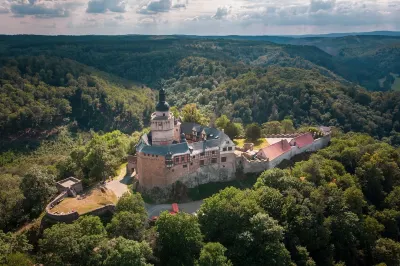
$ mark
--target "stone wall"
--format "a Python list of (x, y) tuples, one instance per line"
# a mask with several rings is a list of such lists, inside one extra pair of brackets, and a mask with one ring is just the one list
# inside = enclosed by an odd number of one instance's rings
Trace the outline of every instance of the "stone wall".
[(266, 160), (249, 160), (243, 156), (241, 158), (241, 162), (243, 166), (244, 173), (259, 173), (264, 171), (275, 167), (280, 164), (284, 160), (289, 160), (296, 155), (301, 154), (307, 152), (313, 152), (328, 146), (331, 139), (330, 134), (315, 140), (312, 144), (299, 148), (296, 146), (292, 146), (290, 151), (289, 151), (274, 159), (270, 161)]
[(68, 196), (67, 191), (64, 191), (52, 200), (46, 207), (46, 217), (59, 222), (64, 222), (69, 223), (79, 218), (79, 214), (77, 212), (73, 212), (64, 214), (55, 214), (51, 212), (52, 207), (56, 206), (61, 201)]
[(113, 204), (111, 204), (103, 206), (91, 211), (84, 214), (82, 215), (87, 215), (100, 216), (108, 212), (114, 213), (115, 211), (115, 207), (117, 207)]

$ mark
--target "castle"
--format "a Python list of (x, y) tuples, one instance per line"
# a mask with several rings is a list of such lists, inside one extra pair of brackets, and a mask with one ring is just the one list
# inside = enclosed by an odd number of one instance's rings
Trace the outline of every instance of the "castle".
[(141, 188), (150, 189), (157, 187), (164, 188), (179, 181), (190, 187), (195, 186), (198, 184), (218, 181), (221, 179), (228, 179), (232, 177), (236, 171), (235, 143), (223, 132), (214, 128), (204, 127), (195, 123), (181, 123), (179, 119), (174, 117), (166, 100), (165, 93), (165, 89), (159, 90), (159, 101), (156, 106), (156, 110), (151, 116), (151, 133), (142, 135), (136, 147), (136, 155), (128, 158), (128, 170), (136, 170), (136, 178)]
[(258, 173), (275, 167), (285, 160), (289, 160), (299, 154), (318, 150), (328, 145), (331, 138), (330, 127), (320, 127), (322, 136), (313, 135), (312, 133), (292, 134), (265, 136), (269, 146), (254, 151), (252, 143), (246, 143), (244, 148), (236, 147), (234, 143), (224, 132), (214, 128), (206, 127), (193, 123), (181, 123), (179, 118), (174, 117), (166, 100), (165, 89), (160, 89), (159, 94), (159, 101), (156, 106), (156, 110), (151, 116), (151, 129), (150, 133), (142, 135), (136, 147), (136, 155), (128, 155), (128, 172), (136, 171), (136, 180), (141, 191), (155, 191), (165, 197), (172, 191), (174, 185), (178, 181), (188, 187), (195, 187), (205, 183), (226, 181), (234, 179), (238, 168), (245, 173)]

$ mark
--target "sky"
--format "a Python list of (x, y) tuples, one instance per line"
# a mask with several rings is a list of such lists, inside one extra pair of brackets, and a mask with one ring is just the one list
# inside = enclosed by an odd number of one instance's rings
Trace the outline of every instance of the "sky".
[(171, 34), (206, 35), (286, 35), (319, 34), (338, 32), (363, 32), (381, 30), (400, 31), (400, 0), (0, 0), (0, 34), (31, 34), (64, 35), (103, 34), (109, 35), (118, 34), (152, 34), (156, 35)]

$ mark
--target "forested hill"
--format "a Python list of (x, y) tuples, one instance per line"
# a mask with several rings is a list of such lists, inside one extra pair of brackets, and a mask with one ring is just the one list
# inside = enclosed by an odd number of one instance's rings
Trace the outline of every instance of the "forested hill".
[(127, 81), (99, 71), (71, 60), (57, 57), (43, 56), (32, 57), (21, 56), (15, 57), (0, 58), (0, 92), (2, 96), (0, 100), (0, 131), (2, 136), (8, 136), (30, 130), (33, 135), (35, 130), (50, 130), (54, 127), (72, 122), (77, 122), (81, 128), (110, 131), (108, 130), (119, 129), (128, 133), (142, 128), (153, 109), (154, 101), (154, 96), (151, 90)]
[[(125, 132), (141, 129), (146, 124), (155, 100), (146, 86), (154, 88), (161, 79), (165, 79), (170, 102), (180, 107), (188, 103), (197, 103), (212, 117), (224, 114), (245, 124), (253, 122), (262, 123), (291, 116), (297, 126), (304, 124), (320, 124), (336, 126), (346, 131), (354, 130), (368, 133), (376, 137), (390, 137), (395, 145), (400, 125), (399, 91), (371, 93), (356, 84), (353, 78), (347, 81), (346, 76), (373, 76), (369, 73), (382, 64), (392, 69), (398, 61), (396, 50), (382, 50), (382, 54), (360, 53), (359, 59), (354, 51), (350, 59), (338, 62), (337, 56), (326, 53), (317, 47), (317, 39), (307, 45), (280, 44), (263, 41), (209, 39), (179, 36), (0, 36), (0, 57), (2, 101), (0, 125), (2, 134), (11, 134), (31, 128), (45, 129), (60, 124), (76, 121), (82, 128), (100, 130), (120, 129)], [(347, 49), (361, 49), (365, 46), (372, 49), (378, 45), (395, 45), (395, 37), (382, 38), (379, 42), (372, 36), (360, 36), (366, 43), (359, 46), (349, 45)], [(324, 38), (343, 51), (346, 42), (341, 38)], [(382, 81), (382, 86), (389, 88), (396, 81), (390, 73)], [(377, 63), (383, 55), (390, 57), (387, 61)], [(366, 61), (366, 55), (374, 59), (373, 63)]]

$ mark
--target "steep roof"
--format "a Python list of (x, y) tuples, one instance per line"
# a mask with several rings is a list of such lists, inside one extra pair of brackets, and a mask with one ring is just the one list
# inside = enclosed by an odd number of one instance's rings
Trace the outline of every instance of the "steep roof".
[(148, 141), (147, 135), (145, 134), (144, 134), (136, 147), (136, 151), (138, 152), (142, 152), (148, 154), (165, 156), (169, 151), (173, 154), (182, 154), (188, 152), (189, 152), (189, 147), (187, 142), (183, 142), (175, 144), (167, 145), (163, 145), (151, 146)]
[(313, 137), (311, 133), (307, 133), (296, 137), (291, 141), (291, 145), (296, 146), (299, 148), (301, 148), (308, 145), (313, 143), (314, 141)]
[(259, 153), (261, 152), (263, 156), (264, 157), (270, 159), (268, 160), (272, 160), (280, 156), (285, 153), (291, 149), (291, 147), (286, 139), (281, 140), (281, 141), (264, 148), (259, 151)]

